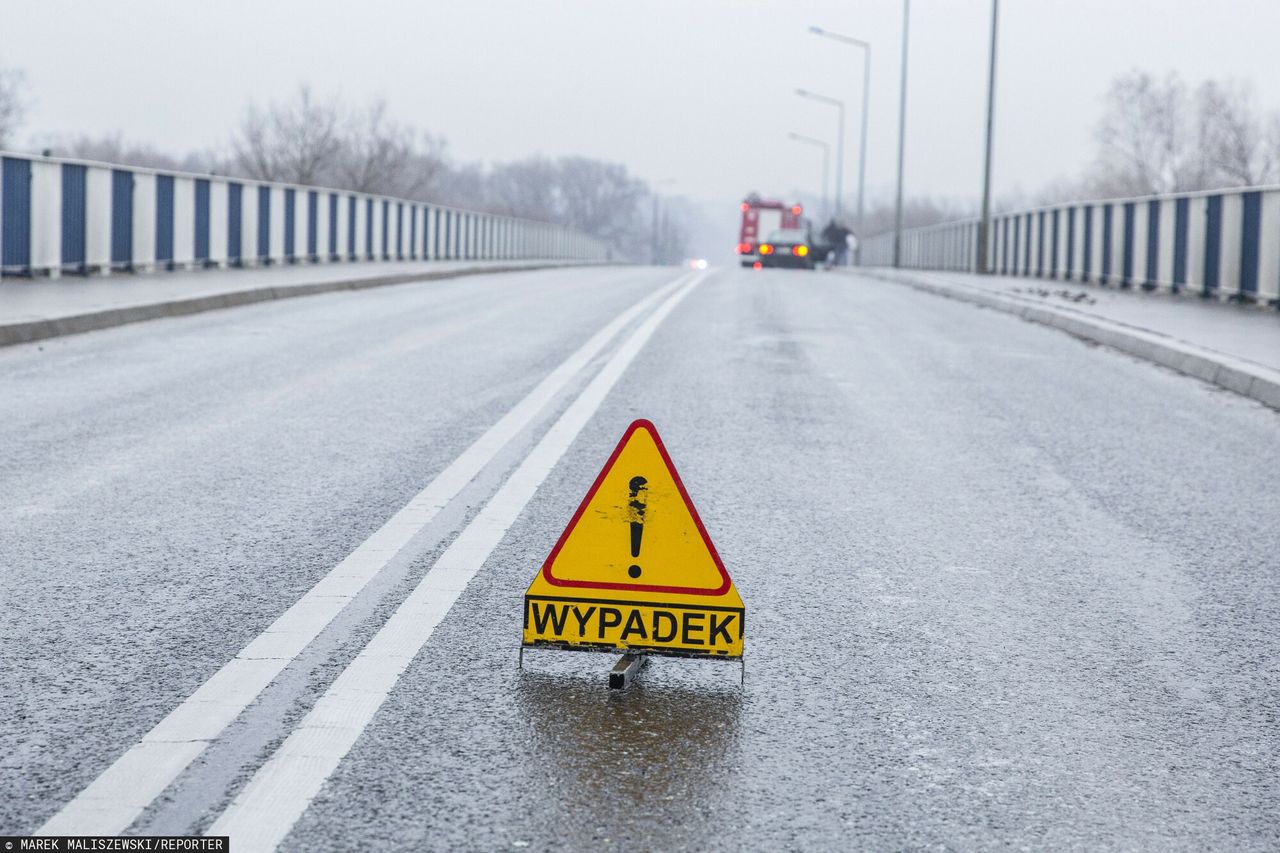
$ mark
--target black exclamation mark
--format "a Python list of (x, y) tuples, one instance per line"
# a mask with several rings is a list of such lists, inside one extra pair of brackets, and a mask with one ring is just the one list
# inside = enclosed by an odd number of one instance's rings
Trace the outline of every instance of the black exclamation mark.
[[(630, 539), (631, 555), (633, 559), (638, 559), (640, 551), (643, 532), (644, 519), (647, 501), (647, 480), (642, 476), (635, 476), (629, 482), (630, 500), (628, 505), (630, 524)], [(634, 579), (640, 577), (642, 571), (640, 565), (632, 564), (628, 570), (629, 576)]]

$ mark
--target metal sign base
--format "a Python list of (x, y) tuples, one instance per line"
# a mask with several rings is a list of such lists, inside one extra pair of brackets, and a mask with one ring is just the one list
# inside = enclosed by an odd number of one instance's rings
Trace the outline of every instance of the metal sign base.
[(618, 661), (610, 672), (608, 682), (610, 690), (623, 690), (629, 688), (638, 676), (640, 671), (647, 662), (647, 655), (632, 653), (626, 653)]
[[(609, 673), (609, 688), (617, 690), (628, 689), (638, 677), (640, 671), (648, 662), (648, 654), (641, 652), (625, 652)], [(580, 647), (573, 649), (548, 644), (547, 648), (555, 648), (561, 650), (575, 650), (600, 652), (609, 650), (600, 648)], [(736, 658), (740, 666), (740, 685), (745, 685), (745, 657)], [(525, 651), (527, 647), (522, 645), (518, 651), (518, 669), (522, 671)]]

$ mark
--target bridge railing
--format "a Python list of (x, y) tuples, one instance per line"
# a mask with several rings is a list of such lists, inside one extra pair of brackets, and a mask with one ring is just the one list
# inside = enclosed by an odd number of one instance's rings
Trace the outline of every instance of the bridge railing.
[[(1051, 205), (992, 217), (988, 246), (988, 271), (993, 273), (1197, 293), (1206, 296), (1269, 304), (1280, 302), (1280, 187), (1254, 187)], [(972, 219), (903, 231), (900, 256), (902, 267), (977, 272), (978, 220)], [(862, 265), (892, 265), (893, 234), (871, 236), (862, 244)]]
[(606, 246), (588, 235), (552, 224), (385, 196), (325, 188), (125, 166), (72, 159), (4, 153), (0, 155), (0, 275), (51, 275), (126, 270), (139, 271), (301, 263), (405, 260), (606, 259)]

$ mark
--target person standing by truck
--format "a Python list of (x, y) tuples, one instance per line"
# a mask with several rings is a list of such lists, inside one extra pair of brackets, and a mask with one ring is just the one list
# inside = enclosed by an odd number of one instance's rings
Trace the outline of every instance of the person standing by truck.
[(844, 266), (848, 264), (849, 246), (849, 238), (852, 234), (851, 230), (835, 219), (832, 219), (824, 228), (821, 235), (824, 245), (829, 251), (829, 264), (833, 266)]

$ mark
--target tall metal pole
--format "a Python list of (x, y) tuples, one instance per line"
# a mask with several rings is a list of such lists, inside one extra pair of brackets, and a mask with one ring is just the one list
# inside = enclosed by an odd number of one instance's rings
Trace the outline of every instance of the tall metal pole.
[[(865, 182), (869, 102), (869, 87), (871, 46), (868, 42), (849, 36), (829, 31), (817, 26), (809, 26), (809, 32), (863, 49), (864, 59), (861, 116), (857, 208), (855, 231), (860, 233), (864, 217)], [(855, 259), (860, 261), (861, 242), (859, 241)]]
[(845, 105), (843, 100), (819, 94), (803, 89), (797, 89), (796, 94), (802, 97), (808, 98), (837, 107), (839, 111), (839, 115), (837, 132), (836, 183), (835, 191), (836, 199), (835, 206), (837, 219), (842, 213), (842, 188), (844, 149)]
[(829, 162), (830, 156), (829, 146), (824, 144), (823, 149), (823, 214), (824, 218), (829, 218), (831, 214), (830, 198), (828, 190), (829, 184)]
[(977, 256), (977, 272), (984, 274), (989, 272), (988, 251), (990, 228), (991, 173), (993, 144), (993, 121), (996, 73), (998, 8), (1000, 0), (992, 0), (992, 11), (986, 121), (985, 150), (981, 219), (978, 237)]
[(911, 21), (911, 0), (902, 0), (902, 79), (897, 106), (897, 204), (893, 213), (893, 266), (901, 266), (902, 262), (902, 159), (906, 137), (906, 45), (908, 45), (908, 27)]
[(839, 124), (837, 142), (835, 202), (835, 215), (837, 219), (841, 217), (842, 212), (843, 186), (843, 165), (845, 146), (844, 142), (845, 124), (845, 106), (842, 100), (838, 105), (839, 109)]
[(862, 227), (864, 216), (864, 202), (866, 163), (868, 118), (870, 61), (871, 48), (869, 44), (864, 44), (864, 63), (862, 109), (859, 160), (859, 182), (858, 186), (856, 227), (858, 238), (855, 261), (860, 263), (861, 257), (861, 245)]
[(830, 145), (826, 142), (818, 139), (793, 132), (789, 132), (789, 136), (793, 140), (821, 147), (823, 152), (822, 205), (822, 214), (824, 218), (830, 217), (831, 211), (828, 191), (829, 183), (829, 163)]

